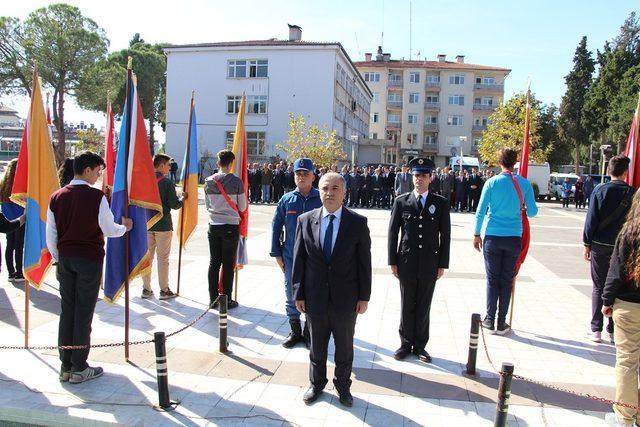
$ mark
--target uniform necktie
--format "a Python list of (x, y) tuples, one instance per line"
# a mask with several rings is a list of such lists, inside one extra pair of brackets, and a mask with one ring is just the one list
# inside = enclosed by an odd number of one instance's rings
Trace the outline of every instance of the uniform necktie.
[(421, 209), (424, 207), (422, 202), (423, 198), (422, 194), (421, 193), (418, 197), (418, 202)]
[(330, 260), (332, 251), (333, 229), (333, 221), (336, 215), (331, 214), (327, 217), (329, 218), (329, 223), (325, 231), (323, 246), (323, 251), (325, 258), (327, 262)]

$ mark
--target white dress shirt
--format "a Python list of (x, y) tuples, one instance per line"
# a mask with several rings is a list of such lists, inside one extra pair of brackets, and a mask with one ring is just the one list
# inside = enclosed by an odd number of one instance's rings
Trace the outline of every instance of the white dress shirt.
[[(106, 197), (103, 195), (99, 208), (98, 223), (104, 237), (119, 237), (125, 234), (126, 230), (125, 226), (115, 222), (113, 214), (110, 209)], [(47, 211), (46, 234), (46, 241), (47, 247), (54, 260), (58, 261), (58, 250), (57, 246), (58, 240), (58, 236), (55, 217), (49, 206)], [(78, 179), (74, 179), (67, 185), (90, 185), (88, 182)]]
[(419, 196), (422, 195), (421, 206), (423, 208), (424, 208), (428, 194), (428, 190), (421, 194), (416, 190), (415, 191), (415, 188), (413, 192), (415, 197), (417, 200)]
[[(321, 248), (324, 243), (325, 233), (330, 221), (328, 217), (331, 213), (329, 212), (323, 207), (321, 214), (320, 240)], [(339, 228), (341, 218), (342, 210), (342, 206), (332, 213), (336, 217), (333, 220), (332, 251), (335, 247), (335, 245)]]

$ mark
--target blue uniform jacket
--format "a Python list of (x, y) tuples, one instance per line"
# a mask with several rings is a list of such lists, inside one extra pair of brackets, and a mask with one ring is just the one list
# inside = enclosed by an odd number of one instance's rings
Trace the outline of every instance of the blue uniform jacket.
[[(282, 256), (286, 262), (292, 262), (295, 237), (298, 216), (304, 213), (323, 206), (322, 205), (318, 189), (312, 187), (311, 191), (305, 199), (297, 189), (283, 195), (279, 201), (272, 222), (272, 240), (270, 256), (275, 257)], [(284, 242), (280, 241), (283, 225), (285, 230), (284, 237)]]

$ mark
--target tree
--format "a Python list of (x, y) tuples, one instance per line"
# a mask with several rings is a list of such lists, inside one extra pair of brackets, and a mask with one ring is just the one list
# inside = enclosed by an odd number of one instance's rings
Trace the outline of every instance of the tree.
[(31, 94), (31, 75), (23, 45), (23, 32), (19, 19), (8, 17), (0, 17), (0, 92), (7, 94), (20, 93), (26, 93), (29, 97)]
[(104, 156), (104, 136), (98, 133), (96, 129), (91, 128), (84, 130), (78, 130), (76, 133), (79, 140), (75, 147), (76, 152), (79, 152), (87, 150), (97, 153)]
[(571, 146), (560, 139), (558, 129), (559, 112), (557, 107), (553, 104), (540, 106), (537, 134), (539, 135), (538, 146), (546, 153), (547, 159), (552, 169), (558, 168), (556, 166), (567, 164), (571, 161)]
[(112, 101), (114, 114), (121, 115), (121, 109), (124, 104), (126, 87), (126, 70), (128, 58), (132, 56), (132, 64), (133, 70), (137, 77), (137, 89), (143, 112), (144, 118), (149, 121), (150, 147), (152, 154), (155, 140), (155, 124), (159, 122), (163, 124), (165, 115), (166, 59), (162, 51), (162, 45), (153, 45), (145, 43), (139, 34), (135, 34), (130, 43), (130, 48), (111, 53), (105, 60), (98, 62), (88, 70), (81, 82), (78, 92), (78, 103), (85, 108), (98, 111), (106, 111), (107, 92)]
[[(514, 96), (496, 109), (489, 118), (490, 122), (479, 143), (479, 153), (482, 161), (491, 166), (497, 165), (497, 159), (500, 148), (513, 148), (517, 150), (521, 150), (524, 133), (524, 129), (526, 105), (526, 94), (520, 93)], [(531, 98), (530, 132), (531, 158), (538, 162), (545, 162), (547, 153), (539, 143), (539, 124), (540, 104), (532, 93)]]
[(328, 167), (338, 160), (344, 160), (346, 156), (343, 150), (342, 143), (337, 139), (336, 130), (329, 131), (326, 126), (321, 127), (316, 124), (314, 124), (309, 127), (306, 123), (304, 116), (300, 115), (297, 118), (293, 113), (289, 113), (289, 129), (286, 140), (282, 144), (278, 144), (277, 147), (285, 152), (288, 160), (293, 161), (298, 158), (305, 157), (312, 159), (315, 165)]
[(562, 99), (560, 106), (559, 133), (561, 138), (570, 143), (575, 149), (575, 172), (579, 174), (579, 168), (581, 163), (580, 146), (589, 144), (589, 133), (584, 124), (583, 118), (584, 114), (583, 110), (585, 102), (585, 98), (592, 80), (595, 64), (591, 53), (587, 48), (587, 37), (583, 36), (575, 52), (573, 61), (574, 65), (573, 68), (565, 78), (567, 89)]
[(53, 118), (58, 134), (58, 143), (56, 149), (56, 155), (59, 161), (64, 157), (66, 144), (65, 137), (64, 111), (65, 95), (74, 93), (78, 86), (80, 78), (94, 63), (106, 55), (109, 43), (104, 31), (92, 20), (84, 16), (78, 8), (65, 4), (55, 4), (36, 10), (29, 15), (23, 26), (23, 38), (21, 44), (24, 48), (28, 64), (36, 64), (43, 80), (53, 88)]

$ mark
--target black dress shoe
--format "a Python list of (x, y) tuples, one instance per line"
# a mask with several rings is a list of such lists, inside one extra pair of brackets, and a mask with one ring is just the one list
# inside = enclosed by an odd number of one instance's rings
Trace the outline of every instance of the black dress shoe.
[(306, 404), (310, 404), (316, 401), (322, 393), (324, 391), (321, 389), (317, 389), (313, 387), (315, 386), (310, 386), (303, 396), (303, 400)]
[(432, 362), (432, 358), (431, 357), (427, 351), (423, 349), (414, 349), (413, 352), (417, 357), (418, 355), (419, 360), (426, 363), (430, 363)]
[(411, 352), (409, 348), (401, 347), (400, 348), (396, 350), (394, 354), (394, 358), (397, 360), (402, 360), (406, 358), (410, 353)]
[(353, 397), (349, 391), (346, 391), (342, 393), (338, 392), (339, 397), (339, 401), (343, 406), (348, 407), (352, 407), (353, 405)]

